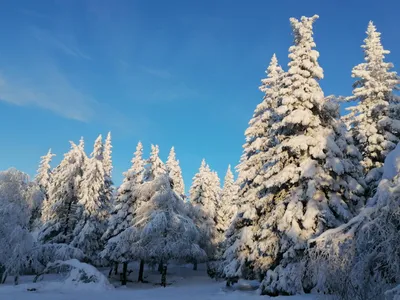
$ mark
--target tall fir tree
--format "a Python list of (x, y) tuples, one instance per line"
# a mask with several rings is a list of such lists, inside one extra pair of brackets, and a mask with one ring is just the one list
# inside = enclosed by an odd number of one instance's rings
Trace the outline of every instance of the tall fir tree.
[(356, 213), (359, 205), (363, 203), (364, 188), (359, 160), (361, 156), (346, 134), (343, 124), (338, 120), (339, 116), (337, 103), (325, 98), (318, 81), (323, 78), (323, 71), (318, 62), (319, 53), (314, 49), (316, 45), (313, 39), (313, 23), (319, 16), (302, 17), (300, 21), (294, 18), (290, 19), (294, 35), (294, 45), (289, 48), (289, 69), (284, 82), (284, 89), (279, 99), (280, 105), (276, 111), (282, 121), (273, 126), (280, 143), (275, 147), (271, 148), (269, 160), (263, 172), (263, 181), (262, 200), (256, 205), (257, 223), (254, 239), (257, 245), (256, 250), (263, 258), (254, 265), (264, 272), (268, 270), (260, 289), (263, 294), (290, 294), (301, 293), (310, 289), (315, 285), (306, 272), (307, 260), (305, 253), (307, 242), (330, 228), (334, 228), (346, 222)]
[(51, 165), (50, 165), (52, 158), (56, 155), (51, 152), (51, 149), (49, 149), (48, 153), (44, 156), (41, 157), (41, 161), (35, 178), (35, 182), (39, 185), (39, 187), (42, 192), (44, 197), (42, 202), (41, 207), (39, 206), (35, 217), (39, 222), (39, 218), (42, 222), (42, 210), (47, 212), (50, 208), (50, 202), (48, 201), (49, 195), (49, 191), (51, 184), (52, 174)]
[(48, 192), (51, 182), (51, 175), (52, 173), (50, 164), (52, 160), (55, 155), (51, 151), (51, 149), (49, 149), (48, 153), (44, 156), (41, 157), (41, 161), (36, 175), (35, 180), (38, 184), (43, 193), (46, 195), (46, 200), (48, 197)]
[(181, 169), (179, 164), (179, 160), (176, 159), (176, 155), (174, 147), (172, 147), (169, 154), (166, 164), (167, 169), (169, 177), (172, 179), (173, 183), (173, 189), (176, 193), (182, 197), (184, 196), (185, 192), (185, 188)]
[(113, 166), (112, 165), (112, 148), (111, 137), (111, 133), (110, 131), (107, 135), (103, 148), (104, 148), (103, 155), (103, 164), (105, 175), (106, 177), (111, 179)]
[(151, 145), (151, 154), (149, 159), (148, 160), (148, 164), (145, 171), (144, 176), (144, 181), (149, 181), (154, 180), (156, 177), (167, 174), (166, 166), (165, 165), (159, 157), (159, 149), (158, 145)]
[(393, 95), (393, 90), (399, 89), (399, 78), (395, 72), (391, 71), (393, 64), (384, 61), (385, 56), (391, 52), (384, 49), (381, 43), (381, 34), (377, 31), (375, 26), (371, 21), (368, 26), (367, 32), (367, 36), (362, 46), (364, 53), (365, 62), (354, 67), (352, 71), (352, 76), (358, 80), (353, 84), (353, 96), (347, 98), (348, 101), (358, 101), (358, 105), (348, 108), (351, 112), (347, 119), (349, 119), (349, 127), (355, 142), (363, 157), (362, 163), (369, 188), (369, 192), (368, 196), (372, 196), (382, 175), (382, 166), (386, 156), (396, 145), (399, 141), (400, 135), (400, 111), (399, 106)]
[(77, 211), (78, 221), (75, 227), (73, 237), (71, 244), (75, 247), (80, 249), (90, 258), (95, 262), (98, 251), (103, 247), (101, 238), (106, 230), (110, 207), (110, 197), (108, 187), (105, 180), (107, 176), (105, 172), (103, 153), (102, 135), (99, 135), (95, 142), (93, 151), (90, 158), (86, 163), (79, 192), (79, 199), (77, 203)]
[(83, 142), (78, 146), (71, 142), (71, 150), (65, 154), (63, 159), (59, 166), (55, 168), (52, 178), (52, 182), (49, 191), (49, 205), (44, 207), (42, 214), (43, 225), (38, 237), (40, 241), (45, 243), (49, 242), (54, 243), (65, 243), (69, 244), (72, 239), (74, 230), (77, 220), (76, 211), (80, 186), (83, 174), (84, 166), (86, 160), (86, 156), (83, 150)]
[(216, 228), (219, 234), (222, 241), (225, 239), (225, 234), (232, 222), (232, 220), (236, 213), (236, 202), (238, 189), (237, 185), (234, 180), (234, 176), (231, 170), (231, 166), (229, 164), (224, 180), (224, 184), (223, 188), (221, 192), (220, 200), (218, 204), (216, 219)]
[(224, 275), (229, 278), (233, 277), (256, 278), (256, 273), (260, 271), (255, 265), (260, 259), (260, 254), (256, 250), (256, 245), (253, 237), (256, 230), (256, 220), (258, 216), (256, 212), (256, 206), (260, 201), (260, 191), (263, 189), (262, 184), (264, 179), (262, 172), (271, 157), (269, 155), (270, 148), (278, 145), (278, 138), (274, 131), (274, 125), (280, 121), (279, 116), (276, 111), (279, 106), (279, 95), (286, 90), (283, 82), (286, 75), (278, 63), (276, 55), (274, 54), (266, 71), (267, 77), (261, 81), (260, 91), (264, 93), (263, 101), (257, 106), (245, 132), (246, 143), (243, 145), (244, 151), (237, 169), (239, 173), (237, 183), (239, 187), (237, 205), (238, 213), (232, 221), (232, 225), (227, 232), (227, 249), (224, 254), (225, 260), (225, 264)]
[(105, 142), (103, 146), (104, 151), (103, 152), (103, 158), (102, 165), (103, 163), (104, 173), (105, 183), (107, 191), (106, 193), (108, 198), (107, 202), (112, 203), (114, 199), (113, 198), (114, 191), (113, 187), (112, 174), (113, 165), (112, 167), (112, 148), (111, 137), (111, 133), (110, 131), (107, 135)]
[(285, 74), (279, 65), (275, 54), (274, 54), (268, 67), (266, 73), (268, 78), (262, 79), (262, 84), (259, 89), (265, 94), (263, 100), (256, 108), (252, 118), (249, 123), (249, 127), (245, 132), (246, 142), (243, 146), (244, 150), (240, 163), (237, 168), (239, 173), (238, 182), (240, 186), (240, 191), (241, 205), (248, 203), (254, 203), (257, 199), (257, 189), (260, 185), (262, 180), (260, 176), (260, 172), (263, 168), (266, 160), (266, 152), (273, 146), (277, 145), (277, 139), (272, 129), (273, 124), (279, 120), (275, 110), (278, 106), (278, 96), (282, 87), (281, 83)]
[(216, 229), (216, 211), (219, 199), (219, 179), (215, 172), (212, 172), (209, 167), (203, 159), (198, 173), (194, 176), (192, 185), (190, 191), (190, 201), (193, 206), (196, 223), (200, 230), (201, 238), (201, 246), (206, 252), (210, 260), (213, 259), (216, 253), (216, 248), (218, 241), (218, 237)]
[(319, 16), (302, 17), (300, 21), (294, 18), (290, 19), (294, 35), (294, 45), (289, 48), (289, 70), (285, 75), (279, 90), (277, 105), (273, 110), (278, 122), (271, 123), (272, 144), (265, 143), (267, 150), (263, 155), (262, 166), (255, 183), (258, 183), (250, 193), (255, 201), (251, 203), (247, 198), (240, 200), (245, 202), (233, 224), (232, 246), (227, 249), (225, 256), (228, 263), (225, 269), (225, 276), (239, 276), (251, 278), (264, 278), (260, 289), (261, 293), (273, 295), (302, 293), (312, 287), (313, 282), (307, 280), (305, 271), (307, 260), (304, 254), (307, 246), (307, 241), (319, 235), (329, 228), (337, 227), (350, 219), (363, 199), (364, 187), (359, 181), (362, 176), (360, 166), (356, 164), (360, 158), (360, 154), (347, 135), (343, 124), (339, 121), (338, 106), (335, 101), (325, 98), (318, 82), (323, 76), (323, 71), (318, 62), (319, 53), (314, 49), (316, 45), (313, 39), (313, 23)]
[(143, 147), (141, 142), (139, 142), (131, 162), (132, 164), (130, 169), (124, 173), (124, 178), (123, 182), (119, 188), (114, 204), (112, 214), (109, 221), (108, 228), (102, 239), (106, 242), (105, 248), (102, 252), (102, 256), (110, 261), (119, 262), (125, 262), (131, 260), (131, 255), (130, 251), (126, 245), (133, 242), (132, 237), (128, 233), (127, 229), (132, 227), (134, 214), (139, 204), (136, 197), (134, 196), (137, 188), (143, 183), (143, 176), (145, 169), (145, 161), (143, 158)]

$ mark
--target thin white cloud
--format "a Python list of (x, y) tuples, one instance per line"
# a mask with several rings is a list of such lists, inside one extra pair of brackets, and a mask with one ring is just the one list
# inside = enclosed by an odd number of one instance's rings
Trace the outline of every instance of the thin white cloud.
[(88, 54), (84, 53), (81, 49), (79, 49), (78, 45), (74, 36), (70, 34), (53, 33), (47, 30), (45, 30), (35, 26), (32, 26), (32, 33), (35, 39), (43, 43), (47, 46), (52, 47), (63, 52), (64, 54), (72, 56), (79, 58), (90, 60), (92, 58)]
[(171, 73), (167, 70), (161, 69), (157, 69), (145, 67), (143, 67), (143, 71), (147, 73), (156, 77), (162, 78), (164, 79), (168, 79), (172, 77)]
[(85, 95), (73, 87), (63, 75), (60, 71), (48, 66), (42, 73), (39, 78), (32, 77), (28, 78), (24, 78), (21, 74), (18, 77), (5, 74), (0, 74), (0, 100), (16, 105), (23, 106), (35, 106), (49, 110), (64, 117), (85, 122), (92, 120), (95, 114), (94, 108), (97, 103), (89, 96)]

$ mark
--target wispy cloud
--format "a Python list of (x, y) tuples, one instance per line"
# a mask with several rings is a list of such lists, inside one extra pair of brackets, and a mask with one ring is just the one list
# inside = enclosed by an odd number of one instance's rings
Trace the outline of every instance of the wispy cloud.
[(95, 114), (95, 108), (97, 104), (90, 96), (86, 95), (73, 87), (61, 72), (52, 66), (47, 66), (42, 69), (40, 78), (31, 77), (27, 78), (20, 73), (18, 76), (10, 75), (4, 73), (0, 74), (0, 100), (16, 105), (23, 106), (35, 106), (49, 110), (64, 117), (85, 122), (92, 120)]
[(53, 33), (47, 30), (45, 30), (35, 26), (32, 26), (32, 33), (35, 39), (43, 43), (47, 46), (52, 47), (61, 51), (65, 54), (79, 58), (86, 59), (90, 60), (91, 58), (88, 54), (84, 53), (78, 46), (77, 42), (74, 36), (70, 34)]
[(180, 82), (163, 88), (163, 87), (158, 88), (157, 90), (150, 94), (152, 96), (150, 97), (152, 101), (161, 102), (169, 101), (186, 100), (197, 98), (200, 96), (199, 92), (196, 90), (187, 86), (184, 82)]
[(160, 69), (151, 68), (147, 67), (143, 67), (142, 70), (148, 74), (153, 75), (153, 76), (165, 79), (168, 79), (172, 77), (172, 75), (168, 70)]

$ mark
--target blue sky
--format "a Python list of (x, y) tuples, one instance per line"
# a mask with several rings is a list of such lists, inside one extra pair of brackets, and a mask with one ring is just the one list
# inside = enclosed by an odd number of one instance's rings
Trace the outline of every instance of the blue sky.
[(315, 25), (315, 39), (321, 55), (320, 62), (325, 72), (325, 79), (320, 82), (326, 94), (350, 95), (353, 80), (350, 76), (352, 67), (362, 61), (363, 57), (360, 46), (369, 20), (373, 20), (381, 32), (384, 47), (392, 51), (387, 59), (400, 67), (400, 40), (399, 21), (400, 1), (355, 0), (273, 1), (257, 0), (249, 1), (215, 0), (193, 1), (134, 1), (126, 0), (106, 1), (102, 0), (40, 1), (18, 0), (1, 2), (0, 9), (0, 115), (1, 124), (0, 170), (13, 166), (33, 175), (41, 156), (51, 147), (56, 154), (55, 165), (69, 148), (69, 140), (78, 141), (81, 135), (85, 137), (87, 152), (91, 152), (92, 144), (97, 135), (112, 130), (114, 151), (114, 179), (118, 185), (122, 178), (121, 173), (130, 167), (130, 160), (139, 139), (143, 142), (147, 157), (151, 143), (159, 144), (162, 159), (166, 160), (170, 147), (174, 145), (181, 164), (187, 189), (203, 157), (223, 177), (228, 164), (236, 165), (241, 155), (245, 129), (255, 107), (263, 98), (257, 87), (274, 51), (285, 68), (287, 63), (287, 50), (292, 41), (289, 18), (317, 14), (321, 16)]

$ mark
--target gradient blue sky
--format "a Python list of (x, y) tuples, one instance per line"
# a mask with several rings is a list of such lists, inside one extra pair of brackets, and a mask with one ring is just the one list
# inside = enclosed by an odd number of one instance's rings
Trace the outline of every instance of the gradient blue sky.
[(78, 141), (81, 135), (85, 137), (87, 152), (91, 152), (92, 144), (98, 134), (112, 130), (114, 151), (114, 179), (118, 185), (122, 178), (121, 173), (130, 167), (130, 160), (138, 140), (143, 141), (147, 157), (151, 143), (159, 144), (163, 161), (167, 157), (170, 147), (174, 145), (181, 164), (187, 189), (203, 157), (223, 177), (228, 164), (236, 165), (240, 157), (244, 140), (243, 133), (255, 107), (263, 98), (257, 88), (274, 51), (285, 68), (287, 61), (287, 50), (292, 41), (289, 17), (318, 14), (320, 18), (315, 25), (315, 39), (321, 55), (320, 62), (325, 71), (325, 79), (320, 82), (326, 94), (350, 95), (353, 80), (350, 76), (352, 67), (364, 59), (360, 48), (369, 19), (373, 20), (382, 34), (384, 47), (393, 52), (387, 59), (400, 67), (400, 40), (399, 21), (400, 1), (357, 0), (271, 1), (260, 0), (244, 1), (221, 0), (181, 1), (78, 0), (48, 1), (15, 0), (0, 2), (0, 113), (1, 127), (0, 170), (13, 166), (34, 176), (40, 157), (51, 147), (57, 155), (53, 165), (57, 164), (69, 147), (69, 140)]

